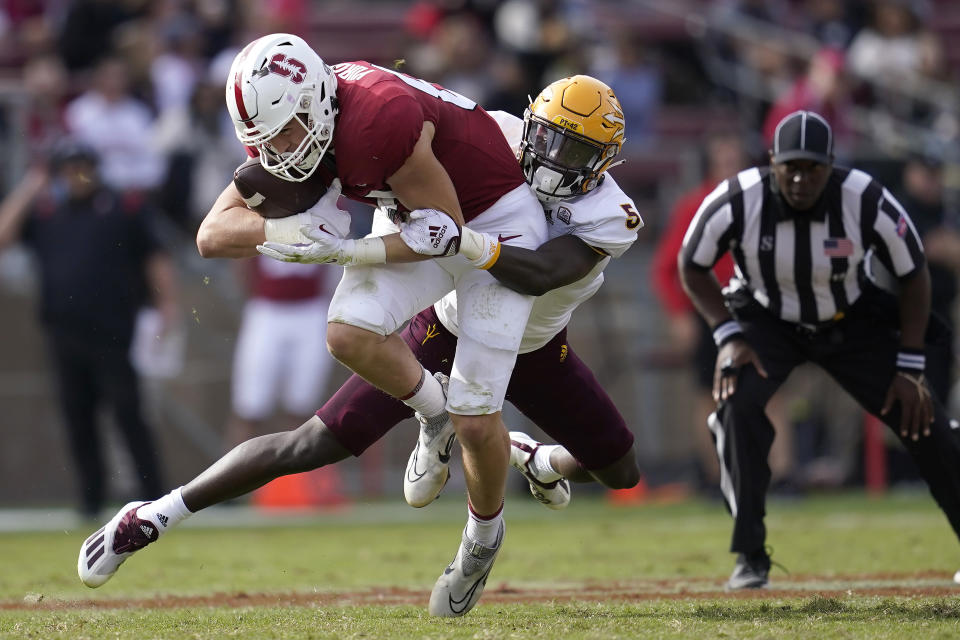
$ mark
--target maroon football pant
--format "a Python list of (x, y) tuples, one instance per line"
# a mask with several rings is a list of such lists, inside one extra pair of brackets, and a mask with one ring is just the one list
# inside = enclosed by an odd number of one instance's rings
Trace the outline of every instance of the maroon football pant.
[[(539, 350), (518, 356), (505, 398), (555, 441), (563, 446), (588, 470), (602, 469), (619, 460), (631, 449), (634, 439), (623, 418), (589, 369), (566, 342), (566, 328)], [(337, 438), (353, 455), (358, 456), (397, 424), (413, 415), (412, 410), (400, 401), (374, 387), (357, 375), (353, 375), (316, 413)], [(455, 354), (456, 337), (444, 328), (432, 306), (413, 318), (401, 334), (417, 358), (428, 371), (449, 374)]]

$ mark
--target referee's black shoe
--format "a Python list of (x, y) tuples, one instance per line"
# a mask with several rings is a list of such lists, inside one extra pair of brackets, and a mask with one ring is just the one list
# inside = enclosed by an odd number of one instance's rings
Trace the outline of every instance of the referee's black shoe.
[(725, 591), (766, 588), (769, 583), (769, 574), (772, 560), (766, 550), (762, 548), (752, 553), (739, 553), (734, 571), (725, 585)]

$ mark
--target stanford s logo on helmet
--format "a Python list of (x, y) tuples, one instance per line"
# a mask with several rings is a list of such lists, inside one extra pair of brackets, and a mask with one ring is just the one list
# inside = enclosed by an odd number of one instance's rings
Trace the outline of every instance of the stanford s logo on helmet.
[(298, 84), (302, 83), (306, 77), (307, 70), (306, 65), (295, 58), (289, 58), (283, 54), (279, 53), (273, 56), (268, 66), (269, 72), (274, 73), (289, 78), (291, 82)]
[(598, 185), (605, 171), (616, 164), (614, 160), (619, 153), (625, 140), (623, 111), (612, 89), (602, 82), (589, 76), (578, 75), (556, 81), (544, 89), (525, 112), (523, 140), (520, 149), (520, 161), (527, 181), (535, 190), (540, 201), (551, 202), (587, 193)]
[[(321, 158), (332, 142), (337, 105), (336, 96), (337, 80), (331, 70), (301, 37), (280, 33), (262, 37), (248, 44), (234, 59), (226, 84), (226, 102), (238, 138), (242, 144), (257, 149), (261, 163), (267, 171), (285, 180), (303, 182), (315, 172)], [(270, 141), (289, 124), (302, 127), (305, 135), (295, 150), (278, 153)]]

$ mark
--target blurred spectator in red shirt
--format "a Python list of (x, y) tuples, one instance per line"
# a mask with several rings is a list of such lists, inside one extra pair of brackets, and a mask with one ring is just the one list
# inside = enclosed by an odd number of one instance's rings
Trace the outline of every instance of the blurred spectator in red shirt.
[(263, 26), (263, 33), (290, 33), (304, 37), (308, 35), (310, 28), (310, 8), (311, 3), (306, 0), (265, 0), (254, 5), (259, 12), (260, 19)]
[(786, 93), (779, 96), (767, 114), (763, 128), (764, 143), (771, 145), (777, 124), (789, 114), (799, 110), (812, 110), (822, 115), (831, 123), (835, 138), (834, 147), (842, 152), (844, 141), (849, 138), (850, 130), (848, 115), (850, 104), (844, 72), (844, 56), (842, 51), (831, 48), (824, 48), (813, 57), (805, 74), (796, 80)]
[(53, 22), (50, 16), (49, 0), (6, 0), (0, 3), (0, 66), (18, 67), (37, 56), (46, 53), (52, 48), (55, 38), (51, 26)]
[[(692, 351), (700, 334), (697, 324), (699, 317), (680, 283), (677, 264), (677, 257), (689, 225), (704, 199), (724, 180), (733, 176), (747, 166), (747, 159), (741, 138), (736, 134), (732, 132), (713, 135), (706, 144), (705, 179), (700, 185), (680, 197), (674, 206), (654, 256), (652, 272), (654, 290), (664, 309), (671, 318), (670, 329), (675, 345), (688, 353)], [(725, 285), (734, 273), (732, 257), (727, 252), (715, 266), (714, 273), (721, 284)], [(712, 385), (713, 360), (709, 362), (710, 385)]]
[[(705, 179), (700, 185), (682, 196), (675, 204), (654, 256), (652, 269), (653, 289), (669, 319), (667, 327), (673, 346), (688, 357), (693, 368), (698, 391), (698, 402), (692, 422), (693, 437), (697, 450), (701, 487), (705, 489), (716, 486), (719, 476), (719, 467), (706, 424), (706, 417), (716, 408), (711, 393), (716, 352), (711, 330), (696, 311), (683, 289), (679, 277), (677, 259), (686, 231), (704, 199), (724, 180), (734, 176), (749, 164), (741, 137), (734, 132), (713, 134), (707, 142), (705, 152)], [(725, 286), (734, 272), (733, 261), (728, 251), (714, 267), (714, 273), (721, 284)]]

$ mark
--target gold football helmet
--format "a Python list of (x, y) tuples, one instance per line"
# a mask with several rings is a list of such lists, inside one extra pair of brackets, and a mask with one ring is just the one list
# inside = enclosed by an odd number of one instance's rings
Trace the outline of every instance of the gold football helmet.
[(551, 202), (587, 193), (598, 185), (604, 172), (611, 167), (623, 144), (625, 127), (622, 108), (612, 89), (601, 81), (587, 75), (577, 75), (556, 81), (544, 89), (525, 112), (523, 138), (520, 149), (520, 161), (527, 181), (535, 190), (540, 201)]

